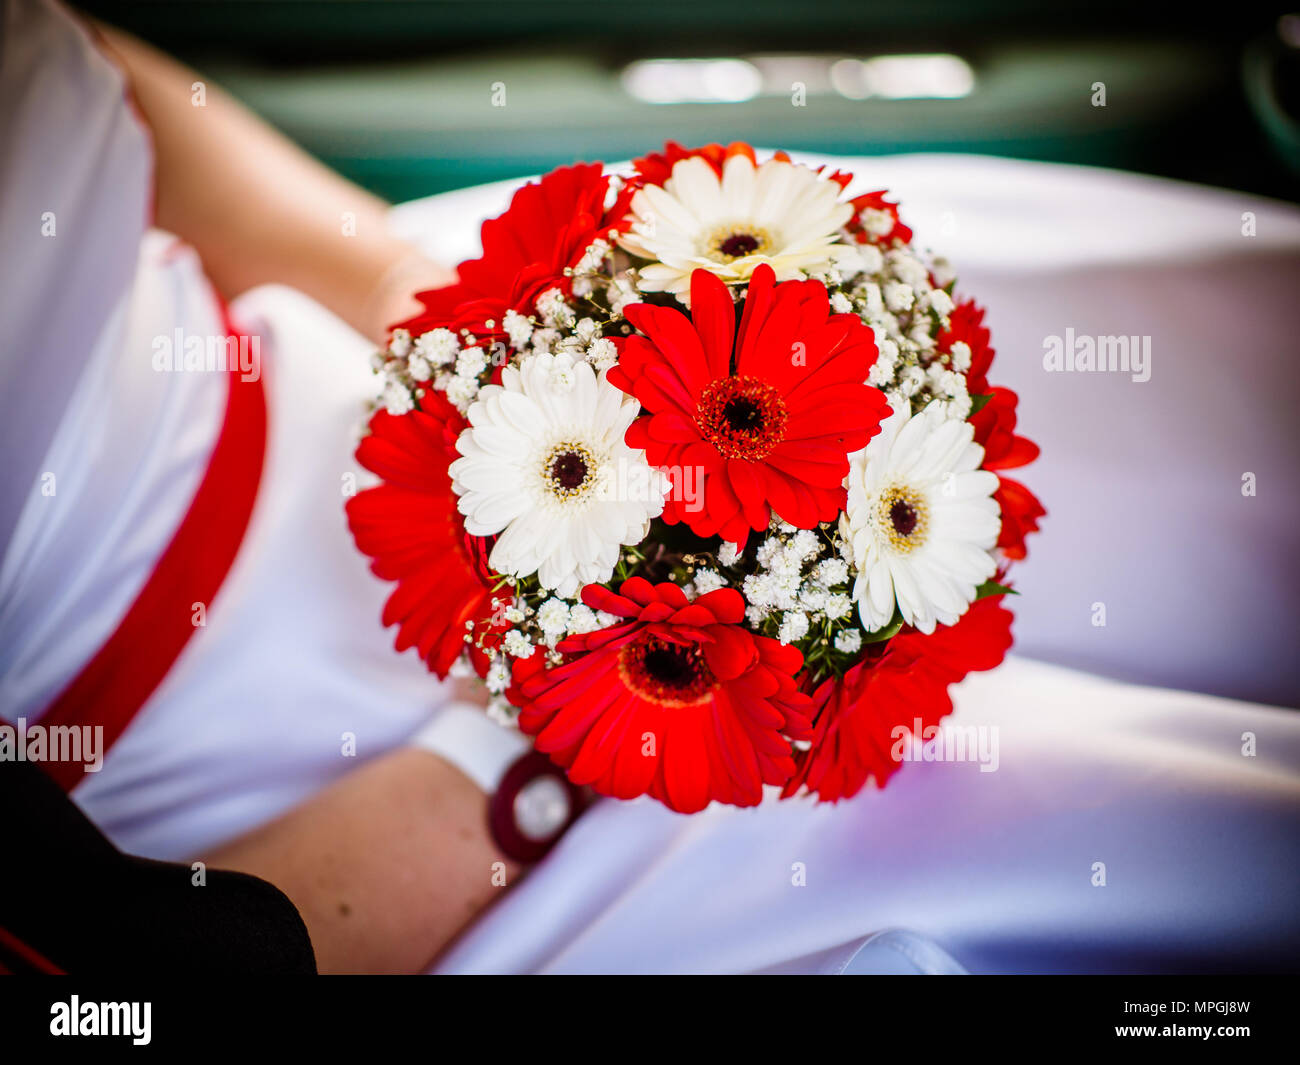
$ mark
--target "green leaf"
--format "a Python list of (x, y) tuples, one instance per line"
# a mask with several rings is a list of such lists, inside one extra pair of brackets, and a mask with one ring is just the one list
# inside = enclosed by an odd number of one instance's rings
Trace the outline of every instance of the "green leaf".
[(978, 413), (993, 397), (993, 393), (976, 395), (971, 397), (971, 415)]
[(896, 610), (894, 617), (888, 625), (873, 632), (865, 634), (863, 643), (875, 643), (889, 639), (899, 632), (904, 623), (901, 613)]
[(1003, 585), (991, 580), (988, 580), (976, 587), (976, 601), (987, 597), (1005, 594), (1018, 595), (1019, 593), (1010, 587)]

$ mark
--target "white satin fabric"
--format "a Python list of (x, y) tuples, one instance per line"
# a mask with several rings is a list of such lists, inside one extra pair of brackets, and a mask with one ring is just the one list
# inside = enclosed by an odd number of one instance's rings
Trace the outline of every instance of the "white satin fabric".
[[(715, 807), (687, 819), (650, 802), (603, 803), (583, 817), (542, 865), (501, 901), (436, 966), (440, 972), (838, 972), (864, 935), (897, 929), (922, 938), (926, 949), (910, 956), (914, 971), (944, 971), (945, 962), (976, 972), (1092, 972), (1294, 968), (1300, 930), (1295, 904), (1300, 854), (1300, 717), (1205, 696), (1129, 686), (1014, 657), (993, 673), (969, 677), (959, 690), (954, 724), (998, 730), (999, 767), (985, 774), (974, 762), (917, 762), (905, 766), (887, 788), (832, 807), (794, 801), (745, 810)], [(909, 954), (878, 951), (858, 964), (891, 973), (909, 962)], [(1255, 756), (1241, 754), (1246, 733), (1255, 737)]]
[[(1281, 967), (1296, 958), (1300, 718), (1262, 705), (1127, 685), (1017, 658), (958, 689), (956, 722), (998, 737), (998, 768), (929, 761), (906, 766), (889, 788), (831, 808), (797, 802), (679, 817), (650, 802), (602, 803), (436, 963), (436, 972), (1079, 971)], [(1236, 195), (1108, 173), (970, 157), (836, 161), (859, 173), (862, 188), (892, 187), (924, 242), (942, 247), (989, 306), (1000, 357), (994, 379), (1022, 392), (1022, 428), (1044, 446), (1044, 461), (1024, 475), (1053, 513), (1019, 573), (1020, 647), (1150, 681), (1290, 699), (1294, 618), (1281, 612), (1295, 564), (1296, 501), (1282, 488), (1295, 460), (1281, 406), (1294, 392), (1286, 284), (1294, 287), (1300, 220), (1294, 210)], [(365, 342), (300, 294), (266, 288), (237, 301), (234, 314), (261, 337), (271, 425), (263, 484), (244, 546), (202, 630), (77, 800), (122, 848), (150, 857), (187, 858), (272, 818), (365, 759), (406, 741), (447, 697), (411, 655), (397, 657), (378, 621), (386, 591), (351, 545), (341, 506), (359, 472), (350, 454), (372, 385)], [(66, 404), (33, 387), (16, 349), (4, 350), (4, 413), (49, 431), (16, 492), (22, 518), (4, 550), (3, 717), (78, 669), (92, 640), (60, 639), (77, 598), (109, 617), (124, 608), (98, 583), (129, 560), (137, 583), (166, 542), (166, 487), (194, 477), (216, 423), (182, 414), (211, 378), (170, 374), (166, 399), (146, 388), (97, 407), (76, 399), (92, 375), (133, 377), (143, 337), (200, 313), (208, 290), (185, 260), (161, 282), (148, 243), (127, 304), (120, 271), (72, 290), (52, 282), (30, 290), (24, 347), (42, 343), (41, 323), (62, 323), (89, 302), (100, 308), (67, 343)], [(1155, 334), (1155, 373), (1147, 385), (1042, 374), (1042, 336), (1070, 324), (1079, 332)], [(452, 193), (398, 209), (394, 221), (448, 262), (475, 253), (478, 222), (505, 206), (507, 186)], [(89, 517), (27, 517), (48, 455), (64, 456), (60, 485), (121, 476), (120, 511), (96, 511), (91, 490), (62, 497)], [(140, 204), (138, 133), (105, 139), (137, 164), (105, 188)], [(90, 238), (84, 230), (41, 268), (46, 279), (76, 278)], [(39, 189), (49, 157), (4, 155), (5, 184)], [(99, 209), (84, 224), (108, 240), (116, 215)], [(1240, 496), (1238, 467), (1259, 472), (1259, 496)], [(113, 446), (76, 447), (96, 418)], [(132, 550), (104, 545), (108, 528), (141, 538)], [(116, 339), (116, 370), (97, 370), (95, 353)], [(1257, 213), (1259, 237), (1237, 236), (1241, 210)], [(1107, 627), (1090, 625), (1093, 601), (1108, 603)]]

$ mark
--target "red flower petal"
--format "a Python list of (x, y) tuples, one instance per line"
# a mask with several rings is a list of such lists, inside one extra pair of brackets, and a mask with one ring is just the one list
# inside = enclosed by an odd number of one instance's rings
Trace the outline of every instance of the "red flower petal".
[(797, 754), (798, 771), (783, 791), (788, 797), (804, 787), (831, 802), (856, 794), (871, 778), (881, 787), (902, 762), (895, 755), (897, 729), (910, 730), (917, 719), (924, 730), (937, 724), (952, 710), (948, 687), (973, 671), (992, 669), (1001, 662), (1012, 643), (1010, 629), (1012, 616), (996, 596), (978, 600), (954, 626), (942, 626), (928, 636), (907, 628), (894, 637), (879, 656), (868, 656), (839, 679), (826, 680), (813, 695), (817, 715), (811, 749)]
[[(1017, 396), (1010, 389), (992, 388), (990, 400), (970, 419), (975, 429), (975, 441), (985, 448), (984, 469), (996, 471), (1017, 468), (1032, 462), (1039, 454), (1038, 446), (1025, 438), (1015, 435)], [(1038, 529), (1038, 519), (1047, 514), (1037, 498), (1019, 482), (999, 474), (999, 487), (994, 496), (1001, 508), (1002, 523), (998, 544), (1006, 558), (1020, 560), (1026, 557), (1025, 537)]]
[[(458, 284), (417, 294), (425, 311), (391, 328), (406, 328), (415, 336), (437, 327), (467, 328), (482, 338), (504, 336), (499, 326), (507, 308), (529, 314), (538, 295), (552, 286), (569, 292), (570, 281), (563, 271), (574, 264), (593, 240), (603, 232), (603, 204), (608, 181), (599, 162), (560, 168), (518, 189), (505, 213), (482, 224), (482, 257), (461, 264)], [(495, 320), (494, 329), (487, 329), (486, 320)]]
[(398, 417), (379, 410), (370, 421), (370, 433), (357, 448), (358, 463), (385, 479), (385, 483), (357, 494), (346, 506), (350, 530), (359, 549), (372, 558), (372, 570), (382, 578), (398, 582), (383, 611), (382, 624), (398, 626), (395, 647), (400, 651), (415, 646), (431, 671), (443, 677), (465, 648), (466, 622), (482, 623), (474, 632), (479, 639), (498, 640), (502, 624), (494, 628), (488, 621), (495, 613), (490, 585), (483, 580), (477, 558), (466, 548), (466, 536), (448, 474), (448, 465), (456, 456), (453, 443), (465, 422), (441, 394), (431, 393), (423, 399), (424, 408)]
[[(649, 464), (668, 471), (675, 488), (665, 506), (664, 521), (687, 524), (696, 534), (743, 542), (751, 531), (767, 528), (774, 505), (781, 518), (806, 528), (833, 518), (842, 501), (849, 454), (864, 447), (890, 409), (882, 393), (863, 383), (877, 355), (872, 331), (853, 315), (831, 315), (825, 285), (809, 281), (775, 282), (775, 272), (765, 263), (751, 277), (738, 332), (734, 332), (735, 309), (728, 287), (707, 270), (692, 273), (692, 317), (671, 308), (644, 304), (626, 308), (627, 319), (646, 335), (627, 340), (624, 360), (608, 379), (641, 403), (644, 413), (625, 434), (628, 446), (645, 450)], [(699, 498), (684, 499), (686, 482), (700, 487)]]
[(606, 795), (625, 798), (648, 793), (679, 812), (693, 812), (714, 801), (750, 806), (761, 800), (763, 784), (784, 784), (795, 767), (790, 740), (784, 733), (787, 721), (801, 737), (807, 730), (808, 698), (797, 691), (794, 676), (802, 666), (801, 654), (742, 628), (744, 600), (734, 589), (719, 589), (687, 603), (679, 586), (634, 578), (624, 582), (616, 594), (592, 585), (583, 591), (588, 605), (636, 604), (635, 619), (621, 627), (619, 639), (600, 645), (584, 636), (560, 645), (570, 655), (564, 665), (548, 666), (539, 654), (516, 663), (509, 696), (520, 708), (519, 727), (537, 738), (537, 746), (579, 781)]

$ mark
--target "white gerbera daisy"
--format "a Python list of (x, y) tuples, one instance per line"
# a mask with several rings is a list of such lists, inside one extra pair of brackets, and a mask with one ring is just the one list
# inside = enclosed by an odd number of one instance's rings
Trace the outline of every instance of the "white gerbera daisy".
[(896, 605), (905, 622), (927, 634), (939, 623), (954, 624), (975, 598), (977, 586), (994, 575), (997, 566), (992, 551), (1000, 530), (999, 506), (992, 495), (999, 485), (996, 474), (980, 470), (984, 450), (974, 442), (971, 423), (946, 418), (940, 404), (932, 404), (913, 416), (905, 399), (891, 398), (893, 412), (865, 449), (851, 456), (846, 508), (839, 527), (851, 547), (858, 576), (852, 593), (864, 628), (870, 632), (890, 624)]
[(839, 243), (839, 231), (854, 213), (851, 204), (839, 200), (841, 186), (806, 167), (774, 159), (757, 166), (745, 155), (734, 155), (725, 161), (721, 178), (703, 158), (691, 157), (678, 161), (663, 187), (649, 185), (637, 191), (630, 206), (635, 220), (618, 241), (632, 254), (656, 261), (639, 270), (641, 290), (674, 292), (684, 303), (689, 294), (690, 274), (699, 267), (710, 271), (729, 284), (745, 282), (762, 262), (772, 265), (778, 281), (800, 277), (808, 269), (824, 268), (856, 254), (850, 245)]
[(646, 463), (643, 452), (626, 447), (623, 434), (639, 412), (639, 404), (612, 385), (590, 365), (564, 354), (528, 358), (519, 368), (505, 367), (500, 385), (485, 385), (466, 414), (470, 424), (456, 442), (461, 456), (449, 468), (468, 532), (480, 536), (500, 534), (489, 557), (490, 565), (498, 573), (522, 578), (536, 572), (542, 587), (572, 599), (584, 584), (605, 581), (612, 575), (622, 545), (638, 543), (647, 532), (650, 520), (661, 513), (667, 481)]

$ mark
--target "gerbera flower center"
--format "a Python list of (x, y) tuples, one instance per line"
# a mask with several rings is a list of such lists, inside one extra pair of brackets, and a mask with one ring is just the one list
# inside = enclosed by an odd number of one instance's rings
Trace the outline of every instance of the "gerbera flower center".
[(896, 499), (892, 505), (890, 511), (890, 519), (896, 532), (900, 535), (905, 537), (910, 535), (914, 530), (918, 520), (918, 513), (909, 503), (902, 499)]
[(892, 485), (881, 494), (877, 506), (877, 524), (896, 552), (906, 554), (921, 546), (926, 540), (929, 522), (929, 509), (924, 497), (921, 493), (906, 485)]
[(551, 493), (559, 499), (567, 501), (582, 497), (590, 489), (597, 464), (595, 457), (587, 447), (579, 443), (563, 442), (551, 447), (542, 462), (542, 474), (547, 487)]
[(731, 377), (713, 381), (702, 390), (696, 414), (696, 421), (704, 438), (715, 446), (725, 458), (763, 459), (783, 440), (788, 414), (783, 396), (773, 385), (760, 379), (751, 377)]
[(575, 451), (569, 451), (555, 458), (552, 463), (551, 474), (552, 480), (566, 490), (572, 490), (578, 488), (585, 481), (587, 473), (587, 465), (585, 459)]
[(620, 674), (626, 686), (649, 701), (670, 706), (686, 706), (705, 701), (717, 683), (705, 660), (698, 644), (676, 644), (645, 634), (625, 646), (620, 654)]
[(767, 231), (759, 227), (743, 223), (731, 223), (713, 230), (707, 239), (706, 244), (710, 257), (723, 262), (729, 262), (755, 254), (767, 251), (772, 247), (772, 241)]

